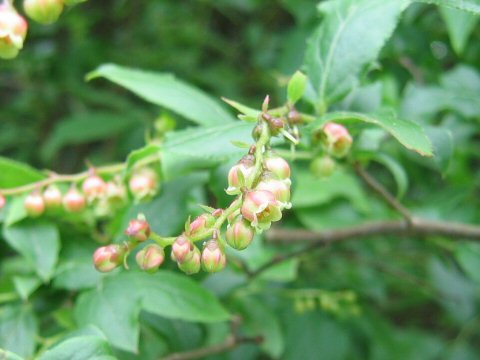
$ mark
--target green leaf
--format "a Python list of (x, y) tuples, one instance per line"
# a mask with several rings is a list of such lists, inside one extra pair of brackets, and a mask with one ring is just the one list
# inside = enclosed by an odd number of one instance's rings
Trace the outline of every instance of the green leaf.
[(61, 148), (67, 145), (76, 145), (104, 139), (108, 139), (115, 135), (126, 131), (139, 124), (138, 120), (131, 116), (105, 112), (88, 112), (73, 115), (59, 122), (54, 129), (51, 136), (47, 140), (41, 150), (41, 154), (44, 159), (48, 160), (52, 159)]
[(4, 228), (4, 236), (8, 243), (26, 259), (34, 268), (39, 277), (45, 282), (49, 280), (53, 274), (58, 259), (58, 255), (60, 248), (60, 244), (59, 233), (56, 226), (51, 224), (38, 222), (40, 223), (19, 224)]
[(462, 243), (456, 248), (455, 252), (455, 256), (457, 260), (460, 264), (463, 269), (468, 275), (470, 278), (480, 284), (480, 244), (465, 242), (467, 243)]
[(8, 207), (8, 213), (5, 220), (5, 226), (9, 226), (26, 218), (28, 215), (24, 205), (24, 201), (26, 196), (25, 193), (23, 196), (21, 195), (13, 197), (9, 202)]
[(298, 71), (292, 76), (288, 84), (287, 91), (287, 97), (290, 104), (294, 104), (301, 99), (306, 88), (307, 82), (307, 78), (302, 72)]
[(23, 360), (25, 359), (11, 352), (0, 349), (0, 358), (3, 360)]
[(391, 173), (396, 183), (397, 187), (397, 198), (402, 198), (404, 195), (408, 187), (408, 177), (406, 172), (399, 162), (398, 162), (393, 158), (385, 154), (380, 153), (376, 153), (372, 159), (384, 165)]
[(358, 84), (358, 76), (364, 67), (375, 60), (384, 44), (391, 35), (398, 21), (400, 15), (407, 3), (402, 0), (337, 0), (320, 3), (319, 8), (323, 16), (323, 21), (310, 40), (307, 49), (304, 63), (307, 75), (316, 93), (318, 107), (321, 113), (331, 104), (343, 97)]
[(160, 146), (156, 144), (149, 144), (144, 147), (133, 151), (128, 155), (126, 162), (125, 174), (128, 174), (130, 172), (137, 162), (154, 155), (159, 155), (160, 151)]
[(239, 297), (234, 300), (234, 306), (239, 313), (242, 315), (243, 325), (246, 329), (247, 336), (257, 336), (259, 335), (263, 337), (263, 341), (260, 346), (262, 350), (266, 352), (270, 356), (275, 359), (279, 358), (282, 354), (285, 346), (281, 327), (278, 319), (276, 313), (269, 308), (266, 304), (252, 297)]
[(476, 15), (463, 11), (452, 8), (440, 7), (439, 10), (446, 24), (452, 46), (455, 51), (458, 55), (462, 54), (467, 44), (468, 40), (480, 18)]
[(9, 159), (0, 156), (0, 188), (10, 188), (20, 186), (41, 180), (46, 177), (35, 169), (25, 164)]
[(457, 9), (471, 12), (475, 14), (480, 14), (480, 0), (417, 0), (415, 1), (431, 4), (439, 5)]
[(177, 79), (172, 74), (166, 74), (151, 72), (128, 68), (112, 64), (105, 64), (95, 70), (87, 75), (87, 80), (103, 77), (133, 92), (145, 100), (164, 107), (179, 114), (192, 121), (202, 125), (207, 125), (220, 124), (232, 121), (232, 117), (214, 100), (201, 91)]
[(352, 112), (337, 112), (329, 113), (325, 115), (311, 124), (309, 128), (317, 129), (321, 128), (325, 123), (330, 121), (339, 122), (363, 122), (380, 126), (394, 137), (404, 146), (408, 149), (416, 152), (423, 156), (433, 156), (432, 146), (429, 139), (421, 126), (416, 123), (402, 119), (397, 118), (391, 111), (384, 111), (377, 114), (370, 115)]
[(115, 360), (111, 348), (106, 340), (97, 336), (80, 336), (72, 338), (66, 340), (48, 350), (37, 359), (39, 360)]
[(15, 288), (20, 296), (23, 300), (27, 300), (30, 295), (40, 286), (42, 282), (38, 277), (34, 276), (14, 276), (13, 281)]
[(75, 316), (80, 325), (94, 324), (100, 328), (115, 347), (136, 353), (138, 346), (139, 327), (138, 316), (140, 309), (169, 318), (200, 322), (214, 322), (228, 320), (229, 314), (220, 304), (213, 295), (189, 278), (182, 275), (175, 274), (168, 271), (161, 271), (153, 275), (131, 271), (120, 273), (115, 276), (107, 277), (101, 287), (82, 294), (78, 299), (75, 309)]
[(3, 307), (0, 311), (0, 348), (7, 350), (24, 357), (29, 357), (34, 354), (35, 346), (35, 337), (37, 334), (37, 321), (34, 313), (31, 307), (27, 305), (23, 306), (13, 306)]
[(222, 100), (237, 110), (242, 114), (246, 115), (250, 121), (256, 121), (261, 113), (261, 111), (259, 110), (254, 109), (235, 101), (226, 98), (222, 98)]

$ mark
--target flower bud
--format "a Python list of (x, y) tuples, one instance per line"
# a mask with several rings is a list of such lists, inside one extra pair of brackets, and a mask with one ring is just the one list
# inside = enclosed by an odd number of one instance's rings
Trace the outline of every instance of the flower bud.
[(320, 156), (322, 157), (317, 157), (311, 162), (310, 167), (311, 172), (316, 176), (321, 178), (330, 177), (335, 169), (336, 164), (334, 160), (329, 156)]
[[(232, 195), (240, 193), (240, 187), (245, 186), (250, 182), (251, 182), (255, 172), (255, 158), (251, 155), (246, 155), (235, 165), (230, 169), (228, 176), (228, 187), (226, 191), (228, 194)], [(242, 181), (242, 176), (243, 178), (243, 184)]]
[(221, 250), (217, 241), (212, 239), (207, 242), (204, 247), (201, 258), (202, 264), (203, 269), (208, 272), (217, 272), (221, 270), (225, 267), (226, 263), (226, 257), (223, 251)]
[(216, 219), (213, 215), (205, 213), (197, 217), (194, 221), (190, 223), (190, 230), (189, 234), (190, 236), (194, 236), (202, 233), (207, 230), (215, 223)]
[(75, 187), (72, 187), (66, 194), (64, 197), (63, 202), (64, 208), (69, 212), (75, 213), (81, 211), (85, 208), (86, 202), (84, 195), (79, 192)]
[(284, 128), (285, 124), (283, 119), (279, 118), (271, 118), (268, 122), (268, 124), (271, 134), (275, 136), (279, 134), (282, 129)]
[(194, 247), (193, 254), (190, 259), (184, 261), (179, 263), (178, 264), (179, 269), (188, 275), (194, 274), (199, 272), (201, 267), (201, 255), (200, 250), (196, 247)]
[(163, 248), (156, 244), (152, 244), (146, 246), (136, 254), (136, 261), (140, 269), (147, 272), (152, 273), (158, 270), (158, 269), (163, 262), (165, 256)]
[(111, 271), (123, 263), (126, 252), (124, 247), (120, 245), (116, 244), (112, 244), (105, 246), (101, 247), (96, 250), (93, 255), (93, 262), (96, 269), (101, 272), (109, 272)]
[(136, 219), (130, 221), (128, 226), (125, 232), (126, 235), (138, 241), (142, 242), (148, 240), (149, 236), (150, 236), (151, 230), (149, 225), (147, 221), (143, 219)]
[(190, 259), (193, 255), (194, 251), (194, 247), (190, 240), (183, 234), (176, 239), (172, 245), (172, 254), (177, 262), (181, 263)]
[(24, 0), (23, 5), (26, 14), (32, 19), (42, 24), (50, 24), (56, 21), (59, 17), (63, 9), (63, 0)]
[(251, 222), (251, 225), (259, 230), (265, 230), (271, 227), (271, 222), (273, 222), (280, 220), (282, 216), (281, 209), (281, 204), (276, 200), (275, 196), (272, 192), (264, 190), (254, 190), (246, 193), (241, 209), (241, 213), (244, 218)]
[(320, 140), (325, 149), (332, 155), (339, 158), (343, 157), (347, 154), (350, 149), (352, 143), (352, 139), (347, 129), (342, 125), (331, 122), (328, 123), (323, 126), (323, 134)]
[(108, 181), (105, 186), (105, 195), (107, 199), (111, 202), (116, 203), (121, 203), (125, 201), (126, 197), (126, 190), (122, 183), (120, 184), (114, 181)]
[(129, 188), (136, 200), (142, 200), (152, 196), (156, 193), (158, 185), (158, 177), (156, 173), (151, 169), (145, 168), (140, 171), (133, 174), (129, 181)]
[(288, 163), (282, 158), (278, 156), (273, 153), (268, 153), (265, 158), (264, 163), (266, 169), (270, 172), (277, 176), (281, 180), (290, 178), (290, 168)]
[(86, 178), (82, 185), (82, 189), (88, 200), (92, 201), (99, 198), (104, 194), (106, 189), (106, 185), (103, 179), (96, 175), (92, 174)]
[(262, 177), (262, 179), (257, 185), (255, 189), (258, 190), (265, 190), (271, 192), (275, 197), (275, 198), (279, 203), (282, 208), (291, 208), (290, 197), (290, 183), (289, 179), (284, 180), (280, 180), (276, 179), (272, 176), (267, 174)]
[(10, 5), (4, 2), (4, 3), (0, 5), (0, 58), (7, 59), (11, 59), (16, 57), (20, 49), (22, 49), (25, 38), (27, 33), (28, 25), (24, 18), (18, 14), (16, 10)]
[[(232, 213), (227, 217), (228, 222), (230, 223), (234, 222), (237, 216), (240, 215), (240, 208)], [(238, 198), (231, 203), (230, 207), (236, 207), (242, 199)]]
[(43, 197), (45, 204), (48, 209), (54, 209), (59, 208), (62, 204), (62, 194), (58, 187), (54, 185), (50, 185), (43, 193)]
[(5, 197), (1, 194), (0, 195), (0, 210), (5, 206), (6, 202), (6, 201)]
[(29, 216), (35, 217), (40, 216), (45, 210), (45, 205), (44, 201), (42, 197), (38, 192), (35, 192), (30, 194), (25, 198), (24, 205), (27, 212)]
[(248, 247), (252, 241), (254, 236), (255, 232), (250, 223), (241, 217), (238, 217), (236, 221), (229, 225), (228, 225), (225, 236), (228, 244), (233, 248), (238, 250), (242, 250)]

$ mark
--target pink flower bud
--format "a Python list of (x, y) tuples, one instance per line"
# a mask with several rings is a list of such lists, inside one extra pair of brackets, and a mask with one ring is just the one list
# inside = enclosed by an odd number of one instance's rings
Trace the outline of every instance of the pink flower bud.
[(0, 58), (9, 59), (16, 57), (20, 49), (22, 49), (25, 38), (27, 33), (28, 25), (24, 18), (18, 14), (16, 10), (10, 5), (4, 2), (4, 3), (0, 5)]
[(221, 270), (225, 267), (226, 263), (226, 257), (224, 253), (220, 248), (217, 241), (212, 239), (207, 242), (204, 247), (201, 258), (203, 269), (208, 272), (217, 272)]
[(255, 232), (250, 223), (243, 218), (239, 217), (236, 221), (228, 226), (226, 232), (226, 240), (229, 245), (233, 248), (238, 250), (242, 250), (248, 247), (252, 241), (254, 236)]
[(147, 221), (145, 220), (140, 219), (136, 219), (130, 221), (128, 226), (125, 232), (126, 235), (136, 240), (141, 242), (145, 241), (149, 238), (151, 231), (150, 227)]
[(190, 240), (183, 234), (176, 239), (172, 245), (172, 253), (176, 261), (180, 263), (187, 261), (193, 256), (194, 251), (194, 247)]
[(106, 189), (106, 184), (102, 178), (96, 175), (89, 175), (85, 180), (82, 185), (82, 189), (88, 200), (91, 201), (100, 197), (105, 193)]
[(352, 139), (348, 131), (344, 126), (331, 122), (328, 123), (323, 126), (323, 135), (321, 139), (322, 144), (327, 151), (334, 156), (339, 158), (343, 157), (347, 154), (350, 149), (352, 143)]
[(6, 202), (6, 201), (5, 197), (1, 194), (0, 195), (0, 210), (5, 206)]
[(190, 231), (189, 235), (194, 236), (202, 233), (207, 230), (215, 223), (216, 219), (213, 215), (205, 213), (197, 217), (190, 225)]
[(136, 254), (136, 261), (140, 269), (150, 273), (156, 272), (164, 260), (164, 252), (163, 248), (156, 244), (152, 244), (146, 246)]
[(121, 203), (121, 202), (125, 201), (126, 197), (126, 191), (125, 187), (121, 184), (117, 183), (114, 181), (108, 181), (105, 186), (105, 194), (108, 200), (111, 202)]
[(24, 205), (27, 212), (30, 216), (35, 217), (40, 216), (45, 210), (45, 205), (44, 201), (42, 197), (38, 192), (35, 192), (30, 194), (25, 198)]
[(109, 272), (111, 271), (123, 263), (126, 252), (124, 247), (120, 245), (116, 244), (112, 244), (105, 246), (101, 247), (96, 250), (93, 255), (93, 262), (96, 269), (101, 272)]
[(50, 209), (54, 209), (59, 208), (62, 204), (62, 194), (58, 187), (54, 185), (50, 185), (43, 193), (43, 197), (46, 207)]
[(290, 178), (290, 168), (288, 163), (282, 158), (272, 153), (266, 155), (264, 162), (265, 168), (270, 172), (277, 176), (281, 180)]
[(63, 9), (63, 0), (24, 0), (23, 4), (25, 12), (29, 17), (38, 22), (42, 24), (49, 24), (55, 22), (59, 17)]
[(271, 227), (271, 223), (280, 220), (282, 216), (281, 210), (281, 206), (272, 192), (264, 190), (254, 190), (246, 193), (241, 209), (241, 213), (245, 219), (246, 219), (252, 223), (250, 224), (259, 230), (265, 230)]
[(258, 190), (265, 190), (273, 193), (276, 199), (279, 203), (282, 208), (291, 208), (290, 197), (290, 183), (289, 179), (283, 180), (279, 180), (267, 175), (263, 177), (261, 181), (258, 183), (255, 189)]
[(334, 160), (329, 156), (322, 156), (316, 158), (312, 161), (310, 165), (310, 169), (313, 174), (318, 177), (323, 178), (331, 176), (331, 175), (335, 169), (336, 164)]
[(79, 192), (76, 188), (72, 187), (66, 194), (64, 197), (63, 202), (64, 208), (69, 212), (75, 213), (81, 211), (85, 208), (86, 202), (84, 195)]
[[(250, 182), (251, 182), (255, 172), (255, 161), (253, 155), (247, 155), (235, 165), (230, 169), (228, 176), (228, 187), (226, 191), (228, 194), (232, 195), (240, 193), (240, 187), (245, 186)], [(243, 176), (244, 183), (242, 185), (240, 176), (244, 175)]]
[(201, 255), (200, 250), (196, 247), (194, 247), (193, 254), (190, 259), (184, 261), (178, 264), (179, 269), (188, 275), (194, 274), (199, 272), (201, 267)]
[(132, 175), (129, 181), (129, 187), (130, 191), (135, 198), (135, 199), (140, 200), (153, 196), (156, 193), (158, 185), (158, 176), (153, 170), (148, 168), (145, 168), (140, 171)]

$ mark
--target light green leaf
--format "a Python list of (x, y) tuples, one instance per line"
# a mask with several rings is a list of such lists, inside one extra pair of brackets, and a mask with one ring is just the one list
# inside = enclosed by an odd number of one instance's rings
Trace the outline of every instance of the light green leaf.
[(375, 60), (384, 44), (391, 35), (398, 21), (399, 16), (408, 2), (401, 0), (337, 0), (320, 3), (319, 8), (323, 16), (322, 22), (309, 41), (305, 57), (305, 67), (307, 75), (316, 92), (318, 109), (322, 112), (331, 104), (345, 96), (350, 90), (358, 84), (358, 76), (364, 67)]
[(81, 113), (73, 115), (59, 122), (54, 129), (51, 136), (47, 140), (41, 150), (41, 154), (43, 158), (49, 160), (54, 157), (57, 152), (65, 145), (75, 145), (110, 138), (114, 135), (124, 132), (139, 124), (138, 120), (130, 116), (121, 115), (112, 113), (102, 112), (93, 112), (89, 113)]
[(397, 118), (393, 112), (389, 111), (384, 111), (377, 114), (368, 115), (354, 112), (337, 112), (329, 113), (325, 115), (311, 124), (309, 128), (317, 129), (321, 128), (325, 123), (330, 121), (339, 122), (363, 122), (380, 126), (394, 137), (404, 146), (408, 149), (416, 152), (423, 156), (433, 156), (432, 146), (422, 127), (416, 123), (409, 121)]
[(10, 306), (1, 308), (0, 313), (0, 348), (7, 350), (24, 357), (29, 357), (34, 353), (35, 347), (35, 337), (37, 334), (37, 321), (34, 313), (31, 307), (27, 305), (21, 306)]
[(116, 360), (112, 355), (112, 351), (107, 341), (101, 337), (95, 336), (80, 336), (68, 339), (48, 350), (37, 359), (40, 360)]
[(457, 260), (461, 266), (471, 279), (475, 281), (480, 285), (480, 244), (465, 242), (467, 243), (462, 243), (456, 248), (455, 252), (455, 256)]
[(0, 349), (0, 358), (3, 360), (23, 360), (25, 359), (9, 351), (6, 351), (2, 349)]
[(81, 295), (77, 302), (75, 309), (75, 316), (80, 325), (94, 324), (100, 328), (114, 346), (129, 351), (136, 352), (138, 348), (139, 325), (138, 316), (140, 309), (169, 318), (200, 322), (214, 322), (228, 320), (229, 315), (214, 296), (195, 282), (187, 277), (166, 271), (161, 271), (153, 275), (131, 271), (133, 272), (125, 272), (106, 278), (102, 286)]
[(227, 112), (214, 100), (201, 91), (189, 85), (169, 74), (151, 72), (128, 68), (112, 64), (106, 64), (101, 66), (87, 75), (87, 80), (103, 77), (117, 84), (126, 88), (147, 101), (164, 107), (179, 114), (192, 121), (202, 125), (207, 125), (220, 124), (232, 121), (232, 116)]
[(242, 114), (246, 115), (248, 117), (244, 119), (246, 119), (249, 121), (256, 121), (261, 113), (261, 111), (249, 107), (233, 100), (228, 99), (226, 98), (222, 98), (222, 100), (237, 110)]
[(0, 189), (3, 188), (5, 189), (19, 186), (27, 184), (41, 180), (46, 177), (35, 169), (25, 164), (9, 159), (0, 156)]
[(60, 244), (59, 233), (56, 226), (48, 223), (29, 223), (27, 224), (19, 224), (4, 228), (3, 234), (8, 243), (26, 259), (34, 268), (39, 277), (45, 282), (51, 278), (58, 259), (58, 255), (60, 248)]
[(125, 174), (128, 174), (130, 172), (137, 162), (154, 155), (159, 155), (160, 150), (160, 146), (156, 144), (149, 144), (144, 147), (133, 151), (128, 155), (126, 162)]
[(398, 162), (393, 158), (385, 154), (381, 153), (375, 153), (372, 159), (384, 165), (391, 173), (396, 183), (397, 187), (397, 198), (402, 198), (404, 195), (408, 187), (408, 177), (406, 172), (399, 162)]
[(28, 215), (24, 205), (24, 201), (26, 196), (25, 193), (23, 196), (21, 195), (13, 197), (9, 202), (8, 207), (8, 213), (5, 220), (5, 226), (9, 226), (26, 218)]
[(42, 282), (38, 277), (34, 276), (14, 276), (13, 281), (15, 288), (18, 293), (23, 300), (27, 300), (30, 295), (40, 286)]
[(297, 70), (288, 83), (287, 92), (287, 97), (290, 104), (295, 104), (299, 100), (300, 100), (304, 93), (306, 88), (307, 81), (307, 77), (301, 72)]
[(480, 14), (480, 0), (416, 0), (416, 1), (430, 4), (434, 4), (448, 7), (457, 9), (471, 12), (476, 14)]
[(440, 7), (439, 10), (446, 24), (452, 46), (455, 51), (458, 55), (462, 54), (468, 41), (469, 37), (473, 31), (480, 17), (474, 14), (452, 8), (444, 7)]

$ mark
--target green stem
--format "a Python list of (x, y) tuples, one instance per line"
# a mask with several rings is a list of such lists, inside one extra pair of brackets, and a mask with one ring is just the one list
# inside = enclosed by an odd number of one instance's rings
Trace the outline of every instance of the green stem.
[(177, 237), (163, 237), (158, 234), (152, 232), (149, 237), (159, 245), (164, 248), (168, 246), (172, 245), (176, 238)]

